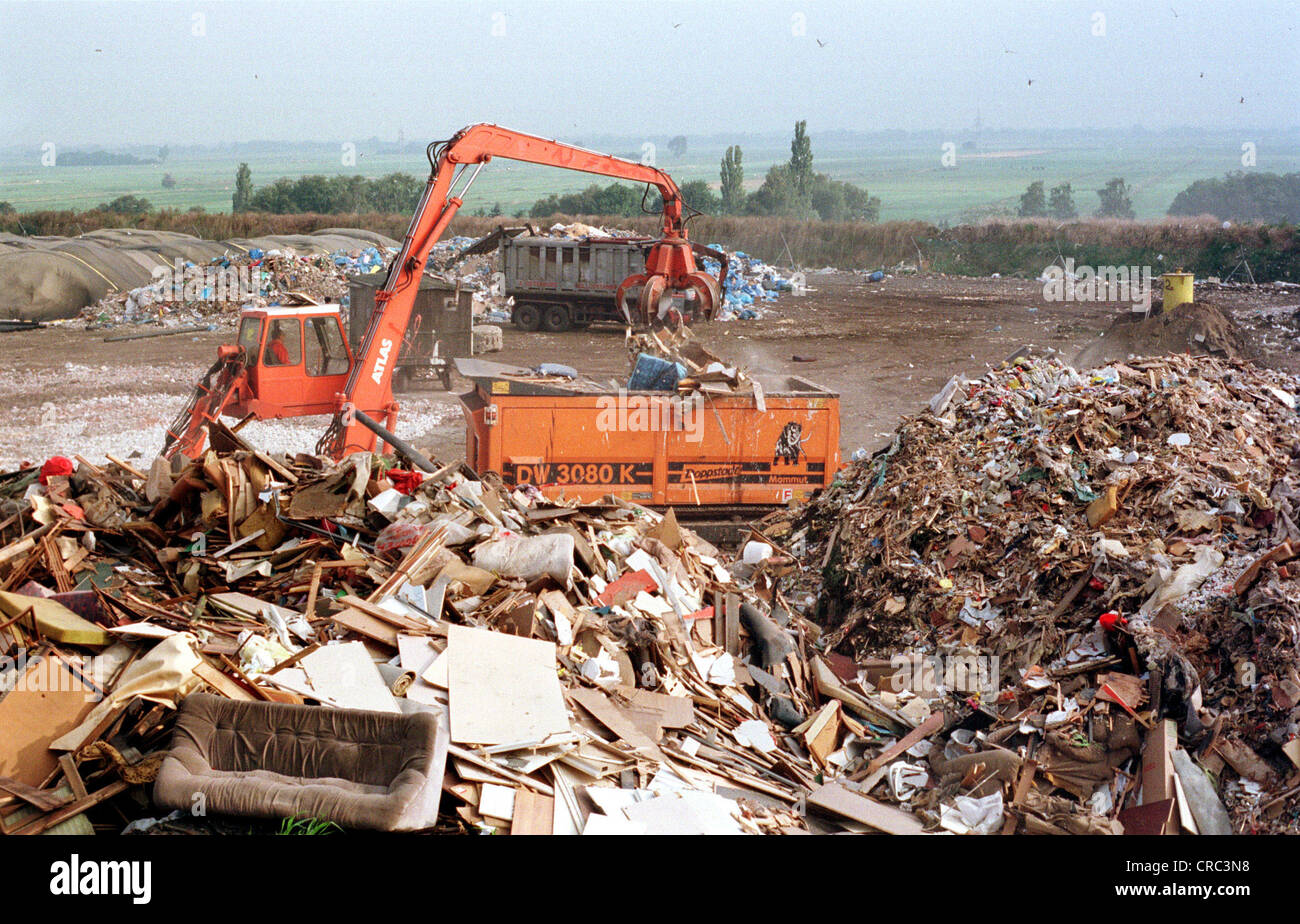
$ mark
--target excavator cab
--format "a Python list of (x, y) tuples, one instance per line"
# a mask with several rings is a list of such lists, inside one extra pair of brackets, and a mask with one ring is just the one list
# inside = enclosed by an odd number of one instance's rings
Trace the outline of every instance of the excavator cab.
[(264, 418), (297, 416), (332, 413), (336, 406), (336, 396), (344, 387), (353, 360), (337, 305), (322, 306), (251, 309), (243, 311), (236, 345), (247, 370), (248, 389), (229, 406), (227, 412), (237, 417), (252, 413)]

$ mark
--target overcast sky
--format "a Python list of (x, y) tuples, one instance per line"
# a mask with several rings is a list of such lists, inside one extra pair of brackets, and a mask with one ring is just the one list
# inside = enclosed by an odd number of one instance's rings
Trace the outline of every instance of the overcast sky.
[(970, 125), (978, 111), (986, 128), (1128, 127), (1281, 128), (1300, 124), (1300, 3), (1157, 0), (1150, 2), (981, 2), (974, 0), (891, 2), (574, 2), (289, 2), (73, 3), (0, 1), (0, 136), (4, 143), (107, 145), (275, 140), (318, 140), (443, 137), (470, 122), (490, 121), (549, 136), (787, 131), (794, 120), (805, 117), (811, 130), (954, 129)]

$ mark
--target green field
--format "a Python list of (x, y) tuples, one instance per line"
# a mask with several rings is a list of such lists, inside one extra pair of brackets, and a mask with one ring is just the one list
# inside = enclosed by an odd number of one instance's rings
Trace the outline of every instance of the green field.
[[(814, 169), (865, 186), (882, 201), (881, 220), (917, 219), (939, 223), (958, 223), (1013, 210), (1027, 184), (1041, 179), (1047, 187), (1070, 181), (1081, 216), (1089, 216), (1097, 206), (1096, 190), (1114, 175), (1124, 177), (1134, 188), (1134, 207), (1139, 219), (1161, 218), (1176, 194), (1194, 180), (1241, 168), (1241, 133), (1131, 132), (1045, 132), (951, 133), (958, 155), (955, 168), (941, 165), (945, 134), (813, 134)], [(380, 175), (395, 171), (425, 176), (429, 170), (422, 148), (357, 142), (355, 167), (342, 165), (342, 145), (255, 145), (176, 150), (160, 165), (83, 167), (41, 166), (39, 150), (0, 150), (0, 198), (22, 211), (92, 208), (123, 194), (145, 196), (156, 207), (201, 207), (210, 212), (229, 211), (236, 165), (248, 161), (255, 185), (311, 173)], [(678, 157), (669, 152), (667, 139), (654, 139), (656, 162), (681, 182), (702, 178), (717, 184), (719, 161), (727, 144), (739, 142), (744, 152), (747, 187), (756, 188), (769, 165), (788, 157), (788, 140), (777, 136), (687, 137), (687, 150)], [(575, 191), (598, 179), (562, 170), (496, 160), (482, 171), (463, 208), (470, 213), (500, 203), (508, 214), (527, 207), (545, 195)], [(1255, 133), (1249, 140), (1257, 146), (1257, 170), (1281, 173), (1300, 171), (1300, 132)], [(600, 138), (575, 142), (639, 159), (643, 142), (624, 138)], [(174, 189), (162, 189), (161, 180), (169, 172), (177, 183)]]

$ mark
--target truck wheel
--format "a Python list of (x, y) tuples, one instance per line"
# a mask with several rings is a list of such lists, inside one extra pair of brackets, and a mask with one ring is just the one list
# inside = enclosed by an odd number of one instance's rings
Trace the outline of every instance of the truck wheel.
[(546, 308), (543, 320), (543, 325), (548, 332), (555, 333), (568, 330), (570, 326), (570, 317), (568, 307), (560, 305), (551, 305)]
[(529, 304), (516, 305), (514, 312), (514, 324), (518, 329), (531, 332), (539, 330), (542, 322), (542, 314), (537, 305)]

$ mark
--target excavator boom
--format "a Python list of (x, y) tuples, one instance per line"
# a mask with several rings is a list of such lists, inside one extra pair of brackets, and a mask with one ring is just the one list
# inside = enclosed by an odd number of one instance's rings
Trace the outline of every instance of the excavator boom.
[(681, 194), (671, 176), (657, 168), (485, 123), (466, 127), (447, 141), (430, 145), (431, 174), (402, 245), (381, 288), (335, 416), (316, 449), (338, 459), (355, 451), (374, 451), (378, 437), (366, 423), (386, 419), (390, 429), (397, 413), (391, 388), (393, 368), (432, 247), (445, 232), (479, 170), (495, 156), (651, 184), (658, 189), (663, 205), (663, 237), (649, 249), (645, 273), (624, 280), (615, 299), (627, 316), (627, 298), (639, 289), (636, 309), (641, 323), (672, 322), (678, 304), (690, 304), (694, 313), (710, 318), (721, 299), (721, 281), (697, 269), (691, 244), (687, 239)]

